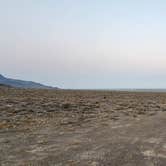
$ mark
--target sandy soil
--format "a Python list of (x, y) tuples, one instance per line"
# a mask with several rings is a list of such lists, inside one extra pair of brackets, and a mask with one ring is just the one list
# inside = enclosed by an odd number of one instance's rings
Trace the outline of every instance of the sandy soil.
[(7, 88), (0, 88), (0, 165), (5, 166), (41, 166), (61, 166), (65, 165), (74, 166), (130, 166), (166, 166), (166, 134), (165, 130), (166, 118), (166, 93), (134, 92), (89, 91), (49, 90), (26, 90)]

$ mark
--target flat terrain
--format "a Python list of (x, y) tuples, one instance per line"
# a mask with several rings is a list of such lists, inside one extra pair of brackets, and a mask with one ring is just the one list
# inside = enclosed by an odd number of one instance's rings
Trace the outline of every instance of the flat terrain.
[(134, 92), (88, 91), (52, 90), (24, 90), (1, 87), (0, 90), (0, 165), (5, 166), (64, 166), (128, 166), (166, 166), (166, 93)]

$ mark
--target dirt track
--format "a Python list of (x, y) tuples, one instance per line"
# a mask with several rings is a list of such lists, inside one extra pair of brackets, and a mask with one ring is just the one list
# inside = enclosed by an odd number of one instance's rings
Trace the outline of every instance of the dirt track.
[(21, 90), (1, 88), (0, 93), (0, 164), (3, 165), (49, 165), (84, 165), (106, 165), (117, 166), (121, 165), (128, 166), (152, 166), (166, 166), (166, 134), (165, 130), (166, 118), (166, 93), (145, 93), (123, 92), (95, 91), (73, 91)]

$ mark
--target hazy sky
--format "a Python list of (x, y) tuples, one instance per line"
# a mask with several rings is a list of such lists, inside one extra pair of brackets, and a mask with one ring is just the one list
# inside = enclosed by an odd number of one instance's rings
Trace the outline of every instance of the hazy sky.
[(0, 0), (0, 73), (10, 77), (36, 81), (50, 85), (57, 86), (64, 88), (166, 88), (166, 0)]

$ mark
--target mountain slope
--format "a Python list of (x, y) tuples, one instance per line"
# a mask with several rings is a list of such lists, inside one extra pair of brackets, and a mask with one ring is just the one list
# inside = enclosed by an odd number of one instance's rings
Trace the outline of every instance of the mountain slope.
[(0, 74), (0, 84), (2, 84), (18, 88), (29, 88), (44, 89), (52, 89), (53, 87), (48, 86), (38, 83), (30, 81), (26, 81), (20, 80), (15, 79), (7, 78)]

